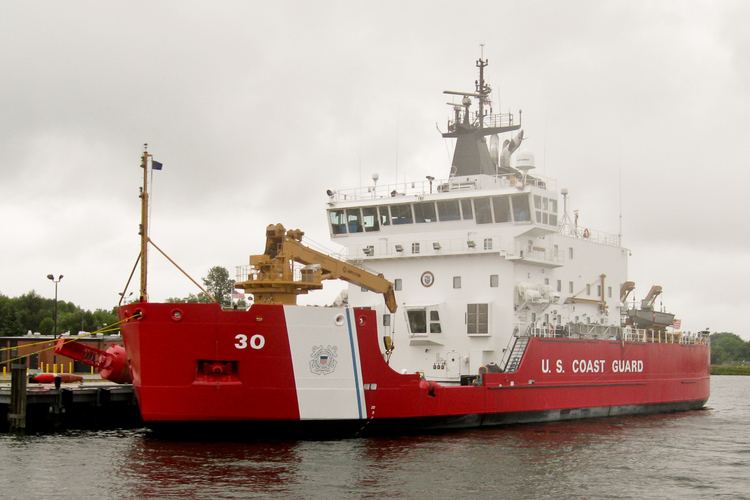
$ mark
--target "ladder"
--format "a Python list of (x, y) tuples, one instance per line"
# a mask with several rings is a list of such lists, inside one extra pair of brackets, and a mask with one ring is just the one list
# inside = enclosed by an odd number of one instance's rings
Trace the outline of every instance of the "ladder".
[(529, 337), (516, 337), (516, 339), (504, 371), (507, 373), (515, 372), (518, 368), (525, 352), (529, 339)]

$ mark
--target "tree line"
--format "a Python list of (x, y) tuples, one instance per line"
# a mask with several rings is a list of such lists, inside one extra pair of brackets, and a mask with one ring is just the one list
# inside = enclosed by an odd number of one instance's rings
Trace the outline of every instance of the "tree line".
[(64, 332), (94, 331), (117, 321), (115, 310), (96, 309), (95, 311), (85, 310), (71, 302), (57, 300), (57, 332), (54, 332), (54, 314), (55, 300), (42, 297), (33, 290), (18, 297), (9, 297), (0, 293), (0, 336), (12, 336), (25, 335), (28, 331), (37, 332), (47, 335)]
[(736, 334), (728, 332), (715, 333), (710, 335), (711, 345), (711, 365), (746, 364), (750, 363), (750, 341), (745, 341)]
[[(111, 310), (97, 309), (93, 311), (85, 310), (71, 302), (57, 300), (57, 332), (54, 332), (54, 317), (55, 299), (42, 297), (33, 290), (18, 297), (9, 297), (0, 293), (0, 336), (15, 336), (24, 335), (29, 331), (50, 335), (63, 332), (94, 331), (118, 321), (115, 307)], [(244, 299), (232, 302), (232, 294), (236, 282), (229, 278), (229, 273), (226, 268), (216, 266), (211, 268), (202, 280), (207, 292), (225, 307), (235, 306), (239, 308), (244, 308), (248, 305)], [(189, 302), (214, 302), (206, 293), (200, 292), (183, 298), (171, 297), (166, 302), (184, 303)]]

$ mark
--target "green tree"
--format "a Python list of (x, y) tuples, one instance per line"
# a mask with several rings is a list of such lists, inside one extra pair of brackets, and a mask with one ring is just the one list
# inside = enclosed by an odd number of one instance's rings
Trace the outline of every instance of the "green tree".
[(226, 268), (219, 266), (213, 266), (208, 272), (207, 276), (202, 280), (208, 292), (223, 306), (227, 306), (231, 305), (231, 295), (235, 287), (235, 281), (229, 278), (229, 273)]
[(711, 344), (711, 364), (726, 364), (742, 362), (746, 362), (750, 360), (750, 342), (746, 342), (736, 334), (727, 332), (714, 333), (710, 336)]
[[(196, 294), (190, 294), (186, 297), (170, 297), (165, 300), (169, 303), (208, 303), (213, 302), (211, 295), (224, 307), (228, 307), (232, 306), (232, 293), (235, 288), (235, 281), (229, 278), (229, 272), (226, 268), (219, 266), (213, 266), (208, 272), (206, 277), (202, 278), (203, 283), (210, 296), (203, 292)], [(242, 300), (237, 303), (237, 308), (246, 308), (246, 302)]]

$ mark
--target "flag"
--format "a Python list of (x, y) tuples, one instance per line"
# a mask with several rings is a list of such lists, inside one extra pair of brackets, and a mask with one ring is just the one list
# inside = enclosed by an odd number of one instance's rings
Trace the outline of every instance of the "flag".
[(672, 325), (673, 329), (678, 330), (680, 329), (681, 325), (681, 320), (679, 319), (674, 319)]
[(152, 170), (162, 170), (163, 165), (162, 163), (155, 160), (152, 160)]

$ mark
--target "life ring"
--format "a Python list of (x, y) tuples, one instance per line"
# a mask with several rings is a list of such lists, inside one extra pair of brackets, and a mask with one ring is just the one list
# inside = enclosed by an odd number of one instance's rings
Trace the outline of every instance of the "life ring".
[(586, 239), (590, 237), (590, 232), (588, 228), (585, 228), (583, 232), (583, 238), (587, 238)]

